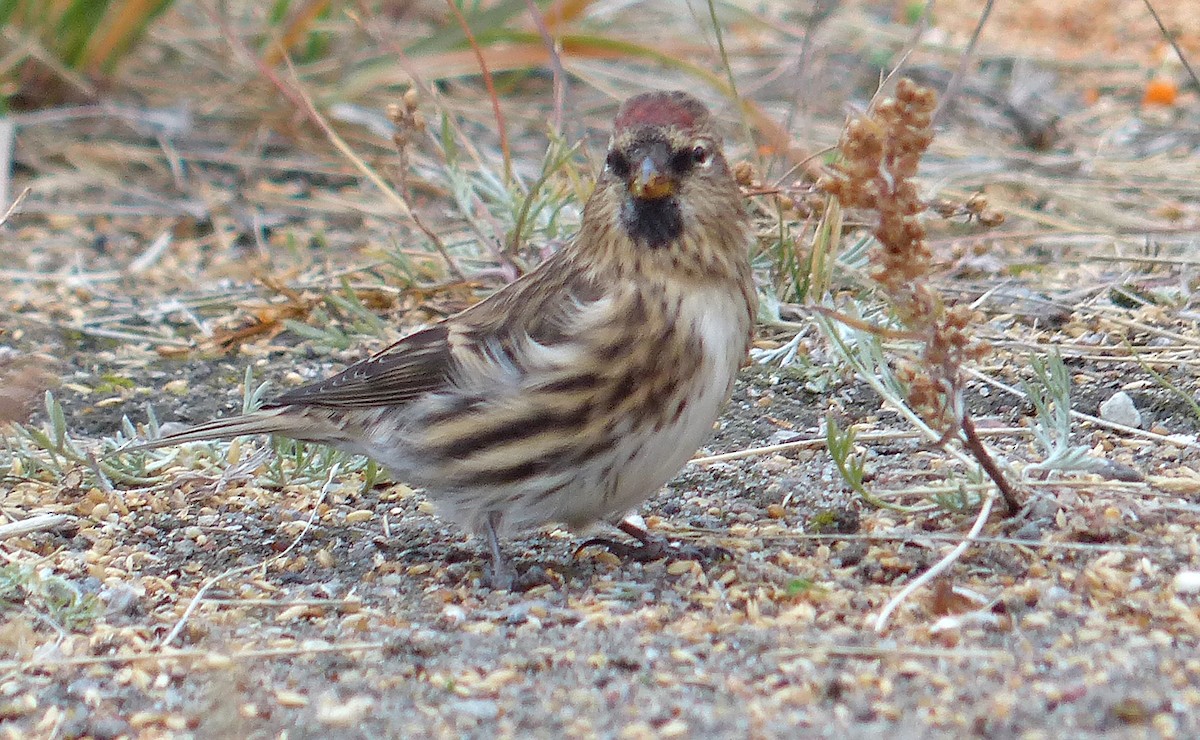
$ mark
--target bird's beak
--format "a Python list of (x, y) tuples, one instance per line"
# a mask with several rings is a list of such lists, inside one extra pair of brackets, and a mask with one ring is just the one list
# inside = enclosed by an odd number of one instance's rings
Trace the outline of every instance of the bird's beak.
[(646, 156), (642, 161), (635, 175), (629, 184), (629, 191), (636, 198), (644, 200), (658, 200), (673, 195), (676, 190), (676, 184), (655, 162), (652, 157)]

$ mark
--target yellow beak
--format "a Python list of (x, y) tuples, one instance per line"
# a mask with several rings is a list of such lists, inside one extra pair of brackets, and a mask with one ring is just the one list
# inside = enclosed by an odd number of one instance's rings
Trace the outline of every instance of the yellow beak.
[(635, 176), (629, 185), (629, 190), (634, 197), (645, 200), (658, 200), (674, 194), (676, 190), (675, 181), (661, 171), (651, 157), (645, 157), (642, 161)]

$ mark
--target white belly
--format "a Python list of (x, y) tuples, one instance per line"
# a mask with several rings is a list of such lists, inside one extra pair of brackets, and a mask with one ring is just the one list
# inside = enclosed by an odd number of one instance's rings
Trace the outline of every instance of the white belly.
[[(634, 415), (611, 432), (614, 446), (575, 465), (558, 466), (521, 483), (487, 486), (446, 487), (417, 460), (401, 459), (392, 463), (400, 473), (423, 485), (444, 516), (478, 532), (484, 530), (492, 512), (502, 512), (500, 527), (505, 533), (557, 521), (579, 529), (598, 520), (618, 518), (650, 497), (672, 478), (710, 435), (743, 360), (751, 318), (741, 298), (720, 290), (699, 288), (690, 293), (679, 308), (679, 329), (700, 346), (700, 354), (689, 361), (694, 371), (666, 398), (648, 398), (656, 413)], [(680, 397), (688, 399), (677, 417), (671, 420)]]
[[(703, 357), (688, 391), (689, 400), (678, 420), (658, 430), (626, 430), (614, 453), (617, 463), (609, 480), (588, 480), (576, 490), (597, 486), (604, 489), (604, 496), (571, 496), (565, 503), (562, 519), (569, 522), (619, 517), (658, 492), (665, 483), (672, 479), (713, 431), (713, 426), (730, 394), (734, 379), (743, 361), (750, 320), (743, 305), (733, 296), (713, 290), (702, 290), (691, 294), (682, 307), (683, 325), (688, 325), (703, 344)], [(662, 399), (663, 403), (674, 405), (674, 399)]]

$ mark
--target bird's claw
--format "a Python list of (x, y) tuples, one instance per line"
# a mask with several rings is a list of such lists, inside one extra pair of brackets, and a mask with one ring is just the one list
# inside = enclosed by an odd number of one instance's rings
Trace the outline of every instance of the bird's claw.
[(507, 561), (500, 568), (495, 564), (484, 570), (483, 583), (486, 587), (496, 591), (516, 591), (515, 587), (517, 582), (515, 571)]
[(620, 558), (644, 563), (665, 559), (669, 561), (689, 560), (704, 563), (732, 559), (732, 553), (723, 547), (707, 545), (701, 545), (669, 540), (659, 537), (649, 537), (642, 539), (636, 544), (629, 544), (606, 538), (599, 537), (586, 540), (575, 549), (575, 557), (587, 547), (602, 547)]

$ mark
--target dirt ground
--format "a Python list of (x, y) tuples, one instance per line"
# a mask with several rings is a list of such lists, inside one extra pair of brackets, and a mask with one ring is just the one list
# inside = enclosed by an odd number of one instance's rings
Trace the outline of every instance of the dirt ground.
[[(1200, 228), (1200, 102), (1192, 89), (1170, 106), (1143, 105), (1144, 81), (1159, 73), (1186, 79), (1138, 2), (1107, 2), (1089, 26), (1087, 4), (1011, 3), (991, 21), (921, 172), (930, 196), (960, 201), (979, 191), (1007, 218), (998, 228), (931, 220), (939, 288), (950, 302), (973, 301), (984, 316), (975, 330), (995, 347), (968, 389), (969, 410), (1020, 488), (1024, 510), (995, 515), (947, 573), (905, 600), (881, 632), (875, 623), (886, 603), (962, 541), (978, 510), (962, 463), (921, 439), (834, 351), (797, 306), (759, 328), (758, 351), (769, 352), (798, 337), (799, 360), (749, 366), (710, 443), (641, 513), (656, 533), (728, 550), (725, 560), (630, 562), (555, 529), (506, 544), (535, 587), (509, 594), (482, 585), (483, 548), (435, 516), (419, 492), (391, 480), (368, 481), (361, 461), (345, 460), (331, 481), (327, 465), (284, 456), (288, 476), (277, 479), (258, 439), (165, 452), (143, 484), (98, 476), (99, 456), (60, 465), (12, 429), (0, 454), (0, 525), (44, 514), (69, 515), (61, 526), (0, 541), (0, 737), (57, 737), (1171, 737), (1200, 737), (1200, 465), (1195, 235)], [(496, 289), (505, 276), (479, 243), (502, 236), (508, 205), (473, 163), (451, 178), (422, 144), (411, 155), (410, 202), (472, 274), (457, 282), (419, 231), (247, 67), (204, 66), (204, 94), (171, 83), (170, 66), (224, 47), (180, 10), (125, 72), (119, 111), (19, 118), (12, 191), (33, 190), (0, 234), (0, 344), (50, 370), (71, 439), (96, 455), (128, 420), (193, 423), (242, 409), (246, 368), (278, 390), (329, 372)], [(751, 8), (769, 23), (731, 22), (729, 44), (739, 90), (816, 152), (835, 143), (847, 108), (863, 108), (878, 81), (878, 49), (898, 54), (912, 34), (894, 4), (846, 3), (805, 37), (805, 18), (786, 10)], [(568, 236), (617, 100), (639, 87), (697, 84), (686, 74), (617, 58), (568, 58), (572, 138), (585, 140), (574, 179), (556, 174), (559, 216), (540, 216), (531, 239), (540, 246)], [(1003, 388), (1031, 379), (1030, 357), (1060, 352), (1072, 379), (1072, 441), (1105, 467), (1039, 474), (1033, 405)], [(501, 77), (517, 172), (530, 183), (544, 154), (554, 88), (549, 75)], [(936, 86), (951, 78), (976, 18), (975, 4), (946, 4), (908, 65), (913, 76)], [(490, 107), (475, 78), (441, 82), (445, 107), (493, 166), (498, 159)], [(876, 508), (850, 489), (825, 449), (825, 419), (856, 430), (869, 490), (909, 509)], [(401, 165), (387, 135), (342, 119), (337, 128), (361, 157), (383, 170)], [(1127, 392), (1142, 417), (1137, 430), (1095, 418), (1116, 392)], [(396, 91), (351, 86), (357, 111), (376, 123)], [(725, 118), (737, 157), (752, 157), (732, 108), (712, 89), (699, 91)], [(766, 250), (758, 261), (765, 295), (777, 274)], [(1193, 3), (1174, 3), (1164, 20), (1195, 18)], [(1197, 58), (1200, 40), (1185, 24), (1178, 41)], [(325, 299), (350, 292), (360, 307)]]

